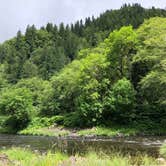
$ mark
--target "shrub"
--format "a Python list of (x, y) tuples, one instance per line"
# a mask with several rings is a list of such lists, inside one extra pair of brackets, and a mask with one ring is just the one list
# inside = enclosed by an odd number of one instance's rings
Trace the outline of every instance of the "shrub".
[(45, 117), (41, 118), (42, 117), (37, 117), (33, 118), (33, 119), (28, 126), (28, 128), (34, 128), (36, 129), (44, 127), (48, 127), (56, 123), (60, 125), (61, 124), (63, 124), (64, 118), (64, 116), (56, 116), (49, 118)]
[[(140, 83), (140, 93), (142, 97), (144, 102), (147, 102), (152, 105), (153, 104), (158, 104), (163, 105), (161, 104), (166, 104), (166, 72), (166, 68), (165, 71), (153, 71), (151, 72), (142, 79)], [(165, 64), (166, 66), (166, 63)]]
[(118, 122), (127, 124), (128, 123), (135, 117), (134, 111), (133, 111), (135, 107), (135, 97), (136, 93), (130, 81), (125, 78), (118, 81), (118, 82), (113, 85), (112, 89), (108, 92), (108, 96), (104, 99), (104, 113), (106, 118), (111, 116), (112, 115), (113, 120)]
[(16, 131), (22, 129), (27, 126), (27, 125), (30, 120), (31, 113), (33, 109), (32, 102), (32, 97), (30, 92), (26, 89), (22, 88), (17, 88), (19, 89), (9, 89), (3, 92), (0, 98), (0, 113), (3, 115), (7, 115), (8, 117), (6, 121), (4, 122), (5, 126), (9, 128), (14, 131)]
[(161, 130), (162, 128), (166, 128), (166, 123), (165, 123), (166, 121), (165, 120), (166, 118), (165, 105), (149, 105), (148, 103), (146, 104), (142, 104), (142, 105), (140, 104), (137, 108), (136, 115), (137, 115), (136, 119), (137, 123), (137, 125), (142, 126), (143, 126), (144, 130), (154, 130), (154, 128), (157, 132), (157, 129)]
[(64, 118), (64, 120), (63, 125), (67, 127), (85, 127), (86, 125), (86, 121), (84, 117), (83, 118), (79, 112), (72, 112), (74, 113), (67, 114)]
[[(93, 93), (91, 96), (90, 94), (86, 96), (81, 96), (79, 99), (79, 105), (77, 109), (77, 110), (79, 113), (82, 119), (85, 123), (86, 126), (90, 126), (99, 125), (101, 122), (102, 124), (102, 116), (103, 110), (103, 106), (101, 102), (98, 97), (96, 98), (92, 97)], [(96, 94), (98, 93), (94, 93), (94, 95)]]
[(32, 94), (33, 104), (34, 106), (38, 106), (42, 104), (43, 97), (51, 90), (51, 86), (49, 82), (36, 77), (32, 77), (34, 78), (24, 79), (20, 80), (15, 86), (15, 88), (24, 88), (28, 89), (31, 93)]

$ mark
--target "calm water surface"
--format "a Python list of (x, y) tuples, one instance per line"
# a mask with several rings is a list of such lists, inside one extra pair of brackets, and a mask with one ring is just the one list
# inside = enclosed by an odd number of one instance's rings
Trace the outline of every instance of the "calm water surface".
[(84, 153), (90, 150), (96, 151), (97, 152), (101, 151), (108, 154), (114, 151), (121, 151), (121, 152), (126, 154), (127, 153), (135, 154), (138, 152), (142, 153), (146, 153), (150, 155), (156, 156), (158, 155), (158, 151), (161, 145), (165, 142), (166, 142), (166, 137), (136, 137), (114, 138), (102, 137), (92, 138), (88, 138), (78, 137), (80, 138), (68, 137), (65, 138), (61, 137), (59, 138), (43, 136), (31, 136), (11, 135), (0, 135), (0, 148), (6, 148), (15, 146), (16, 147), (28, 147), (34, 150), (42, 151), (55, 150), (66, 152), (70, 154), (80, 153)]

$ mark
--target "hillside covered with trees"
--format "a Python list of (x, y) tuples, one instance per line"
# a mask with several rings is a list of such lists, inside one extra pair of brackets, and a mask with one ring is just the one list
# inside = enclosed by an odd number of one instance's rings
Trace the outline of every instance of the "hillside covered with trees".
[(20, 30), (15, 37), (5, 42), (0, 45), (0, 114), (1, 132), (17, 132), (28, 127), (32, 127), (35, 125), (42, 127), (54, 124), (54, 123), (68, 127), (77, 127), (81, 128), (97, 126), (103, 126), (110, 127), (114, 125), (133, 126), (140, 129), (140, 131), (149, 131), (156, 130), (158, 134), (165, 134), (166, 126), (166, 26), (166, 10), (153, 8), (146, 9), (137, 4), (131, 5), (124, 5), (118, 10), (113, 10), (107, 11), (96, 18), (86, 18), (85, 21), (80, 20), (74, 24), (68, 25), (60, 24), (59, 26), (49, 23), (44, 27), (36, 29), (34, 25), (27, 27), (25, 34), (22, 34)]

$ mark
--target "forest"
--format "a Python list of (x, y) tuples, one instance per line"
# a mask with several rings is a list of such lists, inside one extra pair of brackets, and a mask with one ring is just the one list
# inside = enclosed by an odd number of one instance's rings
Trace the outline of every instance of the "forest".
[(110, 128), (113, 126), (126, 126), (126, 128), (134, 127), (145, 133), (166, 134), (166, 39), (166, 10), (153, 7), (149, 9), (144, 8), (138, 4), (125, 4), (119, 9), (106, 11), (96, 18), (92, 16), (69, 25), (62, 24), (56, 25), (50, 23), (38, 29), (33, 25), (28, 25), (25, 34), (20, 31), (18, 31), (15, 37), (6, 41), (0, 45), (0, 124), (0, 133), (16, 133), (34, 126), (43, 127), (55, 124), (71, 128), (85, 128), (97, 126), (104, 126)]

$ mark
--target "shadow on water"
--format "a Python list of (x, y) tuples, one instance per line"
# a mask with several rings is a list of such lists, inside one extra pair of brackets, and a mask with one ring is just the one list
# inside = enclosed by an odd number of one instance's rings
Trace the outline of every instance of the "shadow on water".
[(89, 150), (97, 152), (101, 152), (101, 151), (107, 154), (109, 154), (113, 152), (120, 152), (123, 154), (128, 154), (135, 155), (139, 152), (140, 153), (145, 153), (152, 156), (158, 156), (158, 151), (160, 146), (166, 141), (166, 137), (130, 137), (118, 138), (98, 137), (94, 138), (90, 137), (89, 138), (81, 137), (59, 137), (59, 138), (43, 136), (33, 136), (11, 135), (0, 135), (0, 147), (1, 149), (5, 147), (7, 147), (6, 148), (15, 146), (16, 147), (28, 147), (32, 149), (32, 150), (45, 151), (52, 150), (56, 150), (68, 153), (68, 154), (85, 153), (89, 151)]

